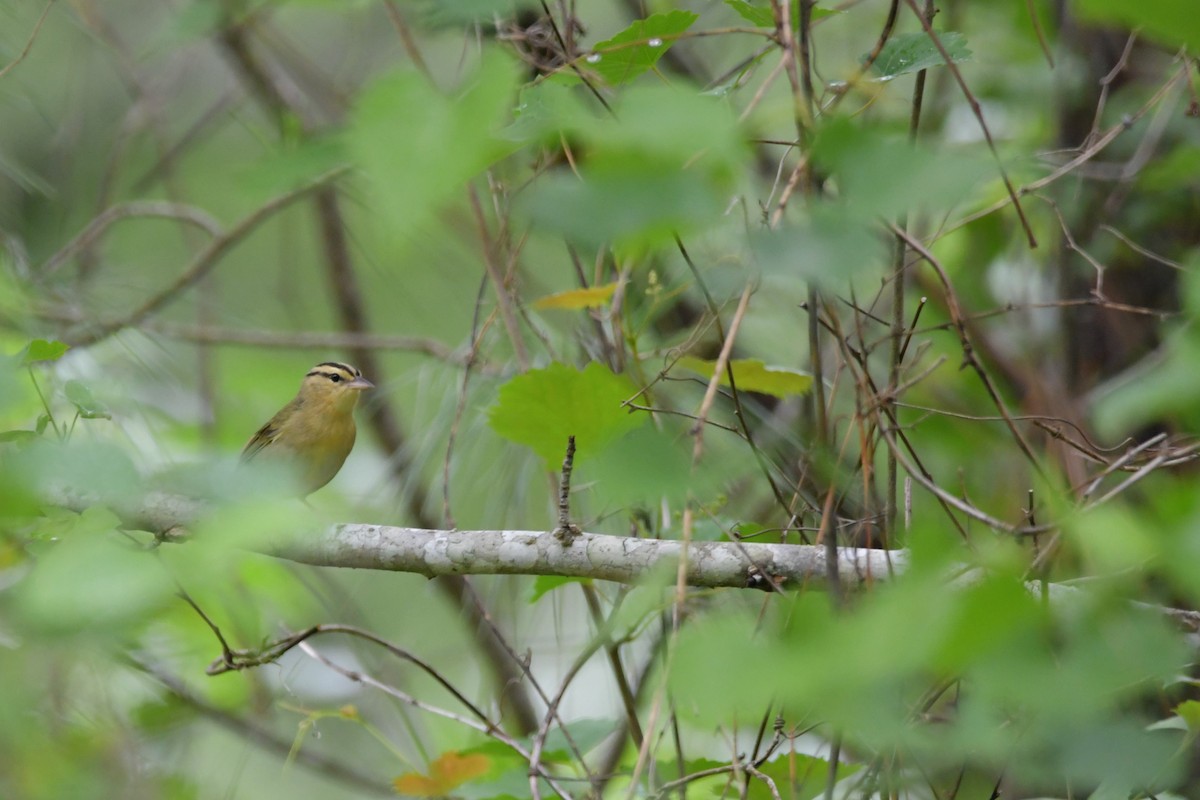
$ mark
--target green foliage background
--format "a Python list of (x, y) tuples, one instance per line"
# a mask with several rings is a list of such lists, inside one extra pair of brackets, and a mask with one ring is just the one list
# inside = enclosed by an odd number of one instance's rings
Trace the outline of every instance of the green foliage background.
[[(639, 695), (629, 708), (599, 647), (548, 724), (543, 762), (578, 797), (588, 768), (611, 767), (604, 793), (661, 796), (686, 775), (691, 796), (818, 797), (839, 780), (836, 796), (987, 797), (999, 785), (1011, 796), (1183, 797), (1196, 795), (1194, 642), (1152, 607), (1197, 607), (1200, 527), (1188, 435), (1197, 429), (1199, 167), (1195, 56), (1200, 36), (1190, 2), (944, 3), (933, 24), (957, 74), (902, 2), (892, 38), (863, 72), (892, 3), (875, 0), (814, 9), (815, 99), (807, 111), (781, 60), (777, 9), (766, 3), (579, 3), (577, 30), (552, 3), (558, 29), (531, 26), (542, 6), (509, 2), (0, 2), (0, 561), (0, 795), (7, 797), (354, 797), (387, 794), (398, 775), (433, 776), (451, 751), (486, 756), (487, 773), (452, 776), (436, 792), (478, 798), (529, 796), (528, 762), (479, 731), (338, 676), (298, 650), (258, 669), (206, 677), (221, 650), (214, 627), (238, 650), (320, 623), (352, 623), (414, 653), (531, 747), (463, 610), (420, 575), (306, 568), (251, 552), (285, 534), (313, 535), (332, 522), (549, 530), (555, 525), (556, 471), (569, 432), (579, 440), (573, 519), (588, 531), (671, 538), (809, 541), (831, 506), (841, 543), (909, 548), (911, 571), (839, 602), (817, 585), (761, 595), (731, 590), (676, 597), (671, 574), (626, 590), (552, 579), (478, 579), (473, 586), (512, 646), (551, 690), (603, 628)], [(318, 360), (351, 360), (354, 349), (302, 336), (359, 331), (376, 360), (356, 451), (332, 485), (300, 507), (272, 477), (237, 472), (236, 452)], [(896, 398), (909, 454), (943, 491), (1013, 526), (1049, 524), (1039, 535), (1014, 535), (944, 507), (916, 481), (910, 505), (887, 521), (880, 408)], [(415, 698), (464, 713), (431, 675), (348, 636), (314, 638), (319, 651)], [(899, 391), (888, 397), (893, 223), (907, 228), (943, 267), (944, 282), (909, 248), (903, 320), (918, 316)], [(206, 499), (187, 542), (165, 544), (124, 521), (152, 490)], [(726, 374), (697, 461), (693, 424), (745, 287), (754, 291), (736, 338), (733, 390)], [(1033, 451), (1025, 456), (963, 352), (953, 306), (969, 318), (973, 350)], [(193, 281), (145, 314), (129, 317), (247, 219), (253, 223)], [(615, 283), (614, 295), (592, 308), (533, 307), (549, 294)], [(808, 316), (821, 292), (823, 372), (813, 363)], [(1110, 464), (1156, 433), (1171, 436), (1130, 461), (1140, 483)], [(926, 81), (920, 132), (909, 142), (915, 81)], [(989, 149), (956, 73), (978, 101), (996, 146)], [(646, 753), (626, 737), (630, 715), (647, 729)], [(344, 238), (348, 265), (330, 253), (330, 222)], [(391, 449), (377, 421), (390, 412), (401, 437)], [(814, 383), (826, 402), (827, 426), (814, 423)], [(1020, 223), (1001, 176), (1022, 188)]]

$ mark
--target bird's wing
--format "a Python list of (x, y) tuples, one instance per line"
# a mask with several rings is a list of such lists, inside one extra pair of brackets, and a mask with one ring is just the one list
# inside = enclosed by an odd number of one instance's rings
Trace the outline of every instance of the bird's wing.
[(241, 461), (245, 462), (250, 460), (275, 439), (280, 429), (274, 424), (276, 420), (272, 419), (255, 433), (247, 443), (244, 448), (241, 455)]
[(284, 422), (290, 418), (294, 412), (297, 402), (294, 400), (282, 409), (254, 434), (244, 447), (241, 456), (241, 462), (249, 461), (263, 449), (274, 442), (284, 426)]

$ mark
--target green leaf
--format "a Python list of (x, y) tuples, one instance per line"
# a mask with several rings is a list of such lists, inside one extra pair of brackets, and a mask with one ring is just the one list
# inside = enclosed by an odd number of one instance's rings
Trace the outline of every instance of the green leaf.
[(63, 389), (68, 399), (76, 408), (81, 417), (87, 419), (101, 418), (106, 419), (111, 419), (111, 415), (105, 405), (96, 399), (89, 388), (79, 380), (69, 380)]
[(239, 183), (252, 193), (270, 196), (289, 190), (347, 163), (348, 157), (346, 144), (339, 136), (325, 135), (294, 143), (288, 142), (256, 159), (242, 174), (238, 175)]
[(516, 18), (518, 11), (527, 8), (537, 8), (537, 0), (454, 0), (450, 2), (443, 0), (418, 0), (415, 4), (423, 27), (435, 29), (476, 25), (482, 23), (490, 23), (499, 18)]
[(516, 62), (500, 52), (488, 50), (478, 70), (466, 80), (464, 89), (455, 96), (446, 96), (431, 86), (424, 76), (415, 71), (399, 71), (379, 79), (359, 96), (346, 136), (349, 153), (366, 176), (389, 235), (399, 243), (426, 226), (442, 207), (460, 194), (465, 183), (512, 150), (514, 144), (495, 135), (507, 121), (519, 74)]
[(1119, 574), (1133, 564), (1138, 564), (1145, 568), (1158, 558), (1169, 553), (1173, 544), (1162, 536), (1157, 523), (1146, 519), (1129, 506), (1111, 504), (1092, 508), (1066, 518), (1065, 531), (1076, 546), (1080, 555), (1085, 557), (1098, 574)]
[(70, 348), (64, 343), (54, 340), (35, 339), (28, 344), (21, 355), (21, 362), (23, 366), (38, 362), (49, 361), (55, 361), (62, 357)]
[[(28, 433), (28, 436), (18, 436), (12, 440), (16, 445), (0, 447), (0, 531), (4, 531), (8, 520), (26, 516), (33, 517), (40, 513), (40, 498), (42, 493), (38, 491), (38, 477), (29, 465), (31, 452), (42, 442), (41, 438), (32, 432), (8, 431), (9, 434)], [(16, 544), (20, 538), (13, 538), (8, 541)], [(5, 537), (0, 533), (0, 540)]]
[(990, 577), (974, 586), (965, 589), (960, 597), (955, 598), (952, 623), (935, 656), (938, 665), (948, 673), (952, 673), (998, 650), (1013, 646), (1013, 638), (1029, 627), (1036, 627), (1043, 617), (1034, 599), (1018, 580), (1001, 577)]
[[(753, 25), (760, 27), (775, 28), (775, 22), (772, 10), (769, 6), (758, 6), (744, 0), (725, 0), (726, 5), (733, 9), (742, 18)], [(813, 20), (834, 15), (839, 12), (831, 9), (813, 8), (812, 13)], [(792, 5), (793, 13), (793, 29), (799, 29), (799, 17), (800, 3), (795, 1)]]
[[(579, 69), (590, 76), (595, 76), (607, 83), (615, 85), (629, 81), (652, 68), (678, 37), (698, 19), (698, 15), (689, 11), (676, 10), (663, 14), (655, 14), (634, 22), (627, 28), (611, 38), (596, 44), (592, 53), (576, 64)], [(573, 70), (564, 70), (560, 74), (563, 80), (570, 80), (574, 75)]]
[(560, 587), (575, 583), (590, 582), (590, 580), (585, 579), (565, 577), (549, 575), (540, 575), (535, 577), (528, 602), (533, 605), (540, 600), (546, 594)]
[(768, 6), (756, 6), (744, 0), (725, 0), (726, 5), (733, 9), (738, 15), (751, 24), (760, 27), (774, 27), (775, 23), (772, 9)]
[(941, 212), (961, 203), (995, 174), (995, 168), (989, 159), (954, 150), (939, 151), (913, 143), (903, 134), (886, 130), (879, 126), (865, 127), (843, 118), (829, 120), (821, 129), (813, 146), (813, 156), (817, 163), (835, 177), (841, 200), (852, 207), (855, 214), (891, 218), (907, 212)]
[[(787, 758), (779, 758), (761, 765), (758, 771), (774, 780), (779, 790), (788, 790), (783, 794), (791, 800), (812, 800), (824, 794), (829, 775), (829, 762), (825, 759), (798, 753), (789, 753)], [(769, 786), (759, 779), (750, 779), (746, 796), (750, 800), (771, 800), (774, 796)], [(840, 763), (837, 770), (838, 781), (842, 781), (863, 769), (862, 764)]]
[(1184, 720), (1188, 729), (1194, 733), (1200, 733), (1200, 701), (1192, 700), (1188, 700), (1179, 704), (1175, 709), (1176, 714)]
[(1174, 729), (1186, 731), (1185, 743), (1189, 744), (1195, 741), (1200, 734), (1200, 701), (1188, 700), (1181, 703), (1175, 707), (1175, 716), (1157, 722), (1147, 727), (1147, 730)]
[(655, 620), (676, 601), (677, 562), (662, 561), (640, 577), (638, 583), (629, 591), (621, 605), (615, 611), (610, 621), (610, 626), (615, 638), (630, 638), (635, 636), (648, 625), (653, 625)]
[(593, 362), (581, 371), (559, 363), (517, 376), (503, 386), (489, 416), (490, 425), (499, 435), (531, 448), (545, 460), (548, 468), (557, 469), (565, 453), (569, 436), (575, 435), (577, 451), (576, 463), (593, 458), (605, 447), (625, 433), (646, 423), (646, 415), (632, 413), (620, 405), (636, 393), (636, 388), (628, 379), (614, 374), (603, 365)]
[[(771, 395), (782, 398), (806, 394), (811, 388), (812, 376), (799, 370), (784, 367), (770, 366), (757, 359), (735, 359), (729, 362), (738, 391), (748, 391)], [(707, 378), (711, 378), (717, 361), (685, 356), (676, 361), (677, 365), (702, 375)], [(718, 383), (725, 386), (729, 385), (728, 371), (723, 371)]]
[(628, 90), (616, 105), (615, 116), (588, 120), (572, 118), (570, 131), (590, 153), (578, 177), (564, 171), (544, 177), (521, 199), (521, 208), (531, 224), (568, 237), (589, 247), (615, 241), (620, 246), (652, 246), (671, 242), (674, 234), (709, 228), (719, 220), (735, 177), (748, 152), (735, 118), (721, 100), (699, 94), (688, 88), (653, 86)]
[[(568, 723), (566, 728), (577, 748), (585, 755), (593, 750), (620, 727), (614, 720), (596, 719), (580, 719)], [(572, 760), (574, 756), (561, 727), (555, 726), (548, 732), (542, 754), (553, 760)]]
[(878, 269), (886, 262), (887, 254), (877, 222), (838, 202), (814, 202), (807, 217), (776, 230), (759, 232), (750, 238), (757, 262), (766, 277), (781, 277), (791, 286), (797, 278), (811, 279), (834, 290), (844, 290), (848, 282)]
[[(1189, 428), (1200, 418), (1196, 404), (1200, 394), (1200, 372), (1194, 368), (1200, 361), (1200, 336), (1183, 334), (1169, 341), (1165, 358), (1132, 380), (1123, 383), (1097, 400), (1094, 417), (1096, 429), (1103, 436), (1114, 439), (1151, 421), (1178, 415)], [(1200, 281), (1194, 281), (1195, 285), (1200, 286)]]
[(574, 131), (599, 155), (616, 158), (641, 155), (658, 163), (689, 171), (699, 171), (712, 175), (732, 178), (751, 155), (742, 129), (727, 103), (686, 86), (649, 85), (627, 89), (614, 106), (615, 115), (605, 115)]
[(596, 459), (581, 467), (578, 476), (581, 485), (590, 485), (596, 507), (604, 510), (625, 508), (630, 506), (655, 507), (665, 500), (673, 505), (682, 502), (691, 494), (705, 499), (720, 486), (722, 480), (733, 478), (736, 474), (727, 463), (701, 465), (696, 471), (692, 469), (692, 437), (680, 426), (665, 426), (661, 429), (646, 425), (628, 433), (603, 450)]
[(1125, 0), (1077, 0), (1073, 5), (1079, 16), (1101, 22), (1135, 28), (1172, 48), (1186, 45), (1192, 52), (1200, 51), (1200, 15), (1194, 2), (1190, 0), (1140, 0), (1136, 3)]
[(49, 632), (89, 631), (96, 632), (97, 628), (123, 628), (146, 618), (171, 600), (176, 590), (172, 580), (153, 554), (135, 549), (106, 531), (96, 530), (92, 518), (80, 517), (79, 530), (61, 539), (38, 559), (37, 567), (20, 587), (17, 603), (27, 622)]
[(198, 2), (188, 4), (180, 9), (177, 14), (172, 15), (170, 24), (166, 28), (166, 37), (171, 43), (177, 46), (214, 35), (222, 29), (223, 25), (230, 23), (221, 4), (213, 2)]
[(36, 439), (39, 434), (34, 431), (18, 429), (0, 432), (0, 443), (7, 443), (9, 442), (19, 444), (26, 443), (32, 439)]
[(717, 217), (722, 210), (722, 197), (699, 171), (681, 171), (658, 163), (632, 157), (591, 162), (584, 171), (584, 180), (562, 173), (545, 176), (531, 189), (520, 208), (529, 220), (544, 230), (560, 233), (582, 245), (592, 247), (614, 242), (621, 247), (651, 247), (669, 242), (676, 233), (685, 235)]
[(1182, 142), (1168, 153), (1152, 160), (1139, 174), (1137, 180), (1140, 187), (1149, 192), (1156, 192), (1168, 190), (1188, 189), (1200, 176), (1200, 149), (1188, 142)]
[(581, 101), (574, 87), (566, 86), (557, 82), (543, 81), (522, 87), (519, 102), (513, 112), (514, 121), (501, 132), (506, 138), (519, 142), (544, 140), (556, 144), (561, 136), (578, 131), (588, 131), (596, 119)]
[[(888, 39), (871, 68), (884, 79), (891, 79), (904, 74), (945, 65), (945, 59), (936, 45), (927, 34), (922, 32), (896, 35)], [(969, 60), (972, 54), (962, 33), (937, 31), (936, 36), (955, 64)], [(860, 59), (865, 62), (866, 54)]]
[[(671, 667), (669, 685), (673, 696), (686, 699), (677, 710), (681, 720), (699, 725), (740, 716), (749, 708), (762, 709), (778, 702), (777, 691), (783, 675), (802, 675), (788, 659), (777, 638), (761, 631), (757, 632), (753, 614), (720, 613), (700, 617), (681, 631)], [(744, 654), (753, 652), (755, 657), (748, 660)]]
[[(1179, 745), (1179, 737), (1170, 733), (1147, 731), (1127, 722), (1088, 727), (1064, 741), (1063, 767), (1072, 782), (1099, 784), (1113, 784), (1104, 797), (1123, 798), (1138, 794), (1135, 789), (1165, 782), (1169, 786), (1178, 776), (1180, 762), (1172, 758)], [(1098, 791), (1090, 796), (1098, 799), (1102, 793)]]
[[(464, 800), (520, 800), (531, 796), (529, 774), (529, 766), (525, 765), (516, 765), (488, 780), (473, 781), (457, 788), (452, 796)], [(554, 791), (544, 779), (539, 779), (539, 790), (541, 798), (554, 795)], [(484, 748), (475, 748), (476, 751)]]
[(126, 452), (112, 443), (76, 440), (63, 443), (43, 438), (33, 443), (28, 452), (27, 470), (33, 481), (46, 485), (61, 485), (115, 502), (127, 498), (136, 491), (144, 490), (143, 480)]

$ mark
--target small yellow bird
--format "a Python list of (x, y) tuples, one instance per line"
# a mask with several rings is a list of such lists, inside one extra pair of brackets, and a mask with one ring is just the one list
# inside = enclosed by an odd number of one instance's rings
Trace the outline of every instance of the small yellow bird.
[(356, 429), (353, 413), (361, 391), (375, 387), (354, 367), (340, 362), (323, 362), (313, 367), (305, 376), (297, 396), (276, 414), (247, 443), (240, 457), (243, 463), (263, 453), (273, 458), (287, 459), (295, 466), (302, 498), (327, 484), (339, 471), (352, 448), (356, 437)]

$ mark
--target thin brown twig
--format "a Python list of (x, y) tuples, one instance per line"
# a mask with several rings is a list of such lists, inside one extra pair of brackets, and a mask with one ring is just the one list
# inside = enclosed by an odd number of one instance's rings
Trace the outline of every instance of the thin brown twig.
[(472, 319), (470, 337), (471, 344), (465, 361), (462, 378), (460, 383), (454, 416), (448, 431), (446, 448), (442, 466), (442, 494), (444, 523), (451, 528), (456, 527), (451, 503), (450, 486), (450, 467), (462, 419), (465, 412), (471, 375), (478, 359), (484, 332), (489, 328), (495, 313), (481, 326), (480, 321), (483, 300), (487, 284), (486, 273), (480, 282), (473, 305)]
[[(788, 511), (788, 504), (772, 474), (768, 460), (757, 442), (741, 401), (741, 394), (738, 390), (735, 373), (727, 362), (726, 375), (730, 388), (730, 395), (734, 405), (734, 413), (738, 423), (737, 429), (750, 447), (755, 459), (777, 502), (783, 510)], [(716, 302), (701, 274), (680, 237), (676, 234), (674, 239), (678, 249), (702, 294), (719, 336), (724, 339), (725, 333)], [(710, 424), (729, 430), (733, 429), (707, 420), (705, 424)], [(674, 412), (686, 416), (690, 416), (700, 424), (699, 417), (680, 412)]]
[(947, 274), (937, 258), (926, 247), (905, 231), (891, 224), (892, 231), (905, 240), (912, 249), (921, 255), (936, 273), (945, 293), (947, 307), (959, 337), (965, 364), (970, 366), (980, 379), (992, 402), (1004, 418), (1012, 436), (1035, 470), (1040, 473), (1042, 469), (1035, 454), (1013, 420), (1012, 416), (987, 372), (979, 362), (967, 333), (960, 306)]
[(413, 63), (422, 74), (432, 82), (433, 78), (432, 74), (422, 55), (410, 28), (397, 7), (395, 0), (386, 0), (383, 4), (386, 13), (393, 27), (396, 31), (406, 52)]
[[(541, 768), (541, 757), (552, 723), (557, 720), (561, 723), (558, 709), (565, 694), (578, 674), (595, 653), (600, 650), (607, 637), (603, 632), (598, 632), (577, 655), (563, 677), (555, 694), (549, 699), (544, 717), (535, 734), (529, 758), (530, 768), (530, 788), (532, 797), (539, 798), (540, 794), (535, 771)], [(582, 768), (587, 772), (589, 780), (595, 781), (581, 753), (576, 749), (576, 756)], [(562, 732), (568, 733), (566, 726), (562, 726)]]
[[(118, 171), (138, 130), (144, 126), (151, 132), (158, 158), (150, 173), (160, 182), (168, 201), (180, 203), (186, 194), (182, 175), (178, 171), (178, 158), (190, 140), (188, 135), (172, 146), (166, 95), (144, 71), (141, 61), (124, 40), (122, 28), (111, 24), (99, 9), (90, 7), (83, 17), (99, 39), (111, 47), (115, 54), (119, 72), (136, 100), (128, 111), (119, 142), (106, 166), (97, 200), (99, 208), (110, 205), (112, 193), (116, 191)], [(201, 435), (209, 446), (215, 444), (216, 353), (202, 342), (195, 347), (197, 387)], [(206, 276), (196, 283), (195, 315), (199, 324), (210, 324), (215, 313), (216, 295), (215, 278)], [(203, 249), (204, 240), (188, 227), (182, 227), (179, 232), (191, 258)], [(86, 278), (93, 270), (97, 258), (86, 248), (81, 255), (78, 278)], [(192, 125), (192, 133), (204, 127)]]
[(318, 191), (345, 173), (347, 167), (338, 167), (307, 181), (301, 186), (277, 196), (247, 215), (222, 235), (213, 240), (197, 254), (176, 279), (123, 317), (87, 327), (80, 331), (66, 334), (63, 339), (76, 348), (92, 345), (127, 327), (136, 326), (176, 299), (181, 293), (194, 285), (212, 270), (228, 252), (273, 215), (314, 191)]
[(625, 713), (625, 724), (630, 739), (635, 747), (640, 747), (644, 734), (637, 716), (636, 694), (630, 686), (621, 657), (618, 642), (612, 638), (612, 625), (625, 594), (619, 593), (607, 620), (604, 616), (600, 604), (599, 595), (594, 585), (581, 582), (580, 587), (583, 593), (590, 617), (596, 629), (596, 635), (601, 638)]
[(938, 486), (925, 472), (912, 463), (898, 446), (888, 428), (879, 428), (881, 435), (895, 453), (898, 461), (915, 481), (945, 504), (952, 507), (969, 517), (995, 530), (1014, 535), (1029, 535), (1047, 532), (1055, 528), (1051, 525), (1045, 524), (1033, 527), (1024, 527), (1005, 522), (990, 515)]
[(331, 758), (302, 749), (294, 752), (292, 743), (278, 738), (273, 732), (250, 719), (232, 713), (208, 702), (186, 685), (182, 679), (159, 665), (142, 658), (126, 656), (129, 664), (154, 679), (169, 692), (171, 697), (181, 702), (202, 716), (257, 747), (281, 757), (289, 757), (300, 766), (360, 791), (366, 791), (379, 796), (395, 797), (395, 791), (390, 785), (364, 774), (349, 766), (344, 758)]
[[(130, 184), (130, 192), (141, 193), (148, 191), (156, 181), (165, 179), (185, 151), (192, 145), (200, 140), (200, 135), (215, 122), (225, 120), (228, 114), (236, 108), (239, 100), (238, 93), (227, 91), (200, 114), (190, 126), (169, 145), (164, 141), (161, 145), (157, 160), (152, 164), (137, 178)], [(112, 176), (108, 176), (106, 183), (111, 186), (113, 182)], [(106, 191), (101, 194), (106, 198), (110, 192)]]
[(1105, 296), (1103, 282), (1107, 266), (1095, 258), (1086, 250), (1078, 244), (1071, 230), (1058, 205), (1055, 201), (1040, 194), (1033, 195), (1049, 205), (1060, 226), (1067, 249), (1076, 253), (1081, 257), (1092, 267), (1096, 274), (1096, 279), (1092, 292), (1098, 299), (1103, 300)]
[(1173, 269), (1182, 271), (1186, 269), (1183, 264), (1155, 253), (1135, 242), (1113, 226), (1106, 224), (1098, 225), (1098, 230), (1108, 233), (1119, 240), (1132, 250), (1150, 260)]
[(705, 421), (709, 413), (720, 382), (725, 375), (734, 343), (752, 293), (752, 286), (748, 284), (743, 291), (726, 336), (714, 367), (712, 376), (696, 415), (697, 422), (690, 431), (694, 437), (693, 462), (699, 461), (703, 450), (702, 439)]
[(1083, 499), (1089, 498), (1099, 486), (1103, 479), (1109, 475), (1121, 469), (1141, 453), (1162, 443), (1168, 436), (1164, 433), (1160, 433), (1129, 449), (1111, 463), (1098, 475), (1094, 478), (1081, 495)]
[[(375, 689), (413, 707), (446, 719), (452, 720), (498, 741), (516, 752), (526, 760), (530, 759), (530, 752), (521, 742), (506, 734), (499, 728), (489, 723), (482, 723), (459, 714), (430, 704), (362, 672), (341, 666), (314, 648), (307, 642), (303, 642), (297, 647), (311, 658), (350, 680)], [(537, 767), (531, 766), (539, 777), (546, 781), (563, 800), (572, 800), (571, 796), (560, 786), (555, 777)]]
[[(932, 474), (926, 469), (916, 450), (905, 431), (900, 425), (894, 407), (886, 403), (876, 402), (873, 407), (877, 414), (880, 410), (888, 419), (876, 421), (876, 428), (882, 436), (887, 432), (898, 438), (912, 458), (912, 462), (926, 481), (933, 482)], [(848, 355), (847, 362), (851, 364), (857, 364), (861, 372), (861, 379), (865, 384), (871, 395), (878, 398), (881, 394), (876, 385), (863, 355), (855, 353), (842, 339), (838, 340)], [(939, 501), (949, 520), (956, 528), (963, 540), (970, 546), (970, 542), (966, 529), (951, 512), (951, 505), (938, 497)], [(900, 462), (907, 469), (911, 469), (910, 463)]]
[(1029, 246), (1033, 249), (1037, 247), (1037, 240), (1021, 206), (1019, 198), (1004, 166), (988, 126), (983, 116), (982, 109), (940, 38), (932, 28), (931, 22), (926, 19), (917, 6), (915, 0), (904, 0), (920, 22), (925, 33), (937, 48), (947, 67), (953, 75), (977, 120), (1014, 208), (1025, 232)]
[[(888, 11), (884, 24), (872, 49), (857, 67), (854, 73), (844, 80), (844, 89), (836, 93), (831, 100), (822, 107), (822, 112), (827, 115), (831, 114), (844, 99), (850, 94), (849, 89), (859, 85), (875, 63), (892, 35), (898, 15), (899, 0), (890, 0)], [(926, 70), (920, 70), (918, 76), (923, 75)]]
[(1026, 0), (1026, 9), (1041, 49), (1049, 67), (1054, 70), (1055, 64), (1043, 27), (1033, 0)]
[(530, 365), (529, 356), (513, 308), (513, 298), (496, 262), (494, 249), (477, 191), (472, 185), (468, 190), (468, 196), (479, 234), (485, 267), (493, 288), (503, 321), (519, 365), (522, 371), (528, 370)]
[[(685, 412), (667, 408), (642, 405), (627, 401), (622, 404), (625, 407), (635, 410), (648, 412), (652, 414), (663, 414), (679, 416), (699, 422), (701, 422), (696, 415)], [(703, 424), (721, 429), (739, 435), (743, 432), (739, 427), (727, 425), (710, 420), (704, 420)]]
[(39, 270), (42, 276), (52, 275), (66, 262), (77, 253), (90, 247), (115, 223), (122, 220), (138, 218), (157, 218), (178, 220), (199, 228), (215, 239), (226, 235), (220, 222), (203, 209), (185, 204), (163, 201), (132, 201), (108, 207), (91, 221), (79, 233), (43, 262)]
[(575, 57), (571, 47), (565, 39), (553, 15), (544, 0), (541, 0), (541, 6), (562, 52), (565, 63), (561, 69), (570, 69), (574, 73), (609, 114), (615, 116), (615, 112), (604, 96), (591, 79), (578, 65), (582, 57)]
[[(1162, 100), (1169, 90), (1181, 79), (1189, 75), (1189, 68), (1186, 64), (1162, 85), (1150, 99), (1137, 110), (1125, 116), (1097, 139), (1085, 147), (1078, 155), (1043, 177), (1024, 185), (1017, 190), (1017, 196), (1024, 196), (1046, 186), (1075, 171), (1079, 166), (1088, 162), (1101, 152), (1121, 134), (1131, 129), (1137, 121)], [(1006, 197), (981, 210), (972, 213), (940, 229), (937, 235), (940, 238), (1006, 207), (1014, 199)]]
[[(905, 269), (907, 248), (902, 237), (894, 237), (891, 270), (892, 289), (891, 332), (887, 402), (894, 404), (900, 395), (900, 375), (909, 339), (904, 337), (907, 282)], [(885, 540), (893, 531), (897, 510), (899, 474), (894, 456), (888, 451), (886, 455), (885, 472), (885, 487), (884, 532)], [(914, 84), (910, 110), (908, 135), (909, 141), (915, 143), (919, 137), (921, 117), (924, 109), (925, 86), (928, 70), (918, 71)], [(931, 20), (935, 10), (932, 0), (926, 0), (924, 15)], [(909, 226), (909, 214), (905, 213), (897, 222), (898, 227), (907, 230)], [(889, 22), (894, 25), (894, 16), (898, 10), (898, 0), (893, 0)], [(918, 315), (923, 305), (923, 301), (917, 308)]]
[(1085, 145), (1097, 136), (1111, 88), (1117, 77), (1127, 68), (1130, 55), (1138, 37), (1137, 31), (1130, 33), (1120, 56), (1110, 71), (1099, 80), (1100, 92), (1093, 117), (1092, 125), (1085, 139)]
[(31, 50), (35, 41), (50, 10), (54, 3), (54, 0), (48, 0), (22, 50), (11, 62), (0, 69), (0, 79), (4, 78), (7, 73), (14, 68), (24, 60)]
[[(451, 364), (465, 364), (471, 356), (436, 339), (425, 337), (340, 331), (283, 331), (235, 328), (151, 320), (139, 324), (138, 329), (162, 337), (195, 343), (275, 349), (310, 350), (350, 349), (391, 350), (423, 354)], [(77, 310), (49, 309), (39, 313), (43, 318), (79, 324), (85, 320), (85, 315)]]
[(224, 653), (207, 668), (206, 675), (215, 676), (229, 672), (250, 669), (277, 662), (286, 653), (315, 636), (334, 633), (339, 633), (362, 639), (381, 647), (397, 658), (413, 664), (432, 678), (473, 714), (480, 721), (490, 726), (496, 726), (484, 712), (473, 703), (433, 666), (417, 656), (368, 631), (351, 625), (322, 623), (280, 638), (254, 651), (246, 650), (229, 651), (223, 639), (218, 634)]

